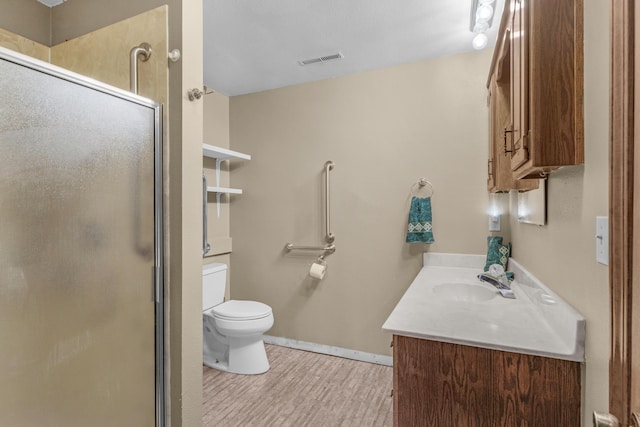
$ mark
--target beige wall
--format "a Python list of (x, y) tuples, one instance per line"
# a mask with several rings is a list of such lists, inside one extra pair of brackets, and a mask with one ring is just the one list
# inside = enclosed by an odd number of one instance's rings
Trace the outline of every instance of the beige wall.
[(50, 51), (49, 47), (22, 36), (6, 30), (0, 27), (0, 46), (4, 47), (40, 60), (49, 62), (50, 57)]
[(51, 12), (50, 8), (36, 1), (14, 0), (0, 0), (0, 27), (11, 32), (46, 46), (50, 46), (51, 38), (51, 28), (50, 24), (51, 16)]
[(152, 54), (147, 62), (140, 61), (138, 67), (138, 93), (164, 105), (168, 113), (168, 69), (166, 55), (161, 54), (168, 50), (167, 6), (162, 6), (51, 47), (51, 63), (120, 88), (126, 90), (130, 89), (129, 64), (129, 49), (147, 41), (152, 47)]
[(182, 376), (181, 388), (172, 391), (172, 397), (181, 392), (182, 406), (181, 426), (202, 426), (202, 269), (201, 265), (202, 247), (202, 195), (201, 191), (202, 173), (200, 167), (193, 167), (202, 163), (203, 121), (203, 101), (190, 102), (186, 96), (187, 89), (203, 87), (203, 53), (202, 0), (183, 1), (182, 16), (182, 95), (182, 141), (181, 175), (181, 205), (176, 208), (181, 210), (181, 242), (182, 256), (180, 260), (181, 266), (182, 319), (181, 330), (174, 333), (180, 334), (181, 346), (173, 350), (182, 352), (181, 370)]
[(610, 335), (608, 277), (608, 267), (597, 263), (595, 259), (595, 216), (608, 216), (609, 66), (609, 30), (606, 22), (601, 19), (609, 14), (609, 3), (597, 0), (586, 0), (585, 5), (585, 42), (584, 46), (585, 62), (585, 166), (567, 168), (552, 175), (548, 181), (548, 225), (539, 227), (511, 222), (514, 257), (585, 316), (587, 333), (583, 415), (585, 425), (590, 422), (591, 413), (595, 410), (607, 412), (608, 404), (608, 370)]
[(107, 2), (96, 0), (87, 1), (75, 0), (66, 0), (65, 2), (51, 9), (51, 18), (52, 22), (51, 33), (51, 45), (56, 45), (68, 40), (87, 34), (101, 28), (121, 21), (163, 5), (168, 5), (172, 10), (174, 17), (179, 11), (182, 2), (174, 0), (137, 0), (133, 2), (120, 0)]
[[(274, 309), (275, 323), (271, 335), (381, 354), (390, 354), (389, 335), (382, 332), (381, 326), (422, 265), (422, 251), (484, 253), (488, 231), (486, 183), (487, 136), (486, 77), (492, 52), (484, 50), (249, 95), (230, 98), (231, 143), (233, 149), (250, 154), (254, 157), (232, 171), (232, 182), (245, 192), (231, 202), (231, 235), (233, 239), (231, 296), (236, 299), (254, 299), (269, 304)], [(307, 275), (314, 257), (306, 253), (284, 254), (284, 243), (322, 244), (321, 187), (325, 160), (336, 162), (332, 175), (332, 224), (337, 252), (329, 257), (327, 278), (318, 283)], [(433, 212), (435, 243), (429, 246), (405, 244), (410, 187), (421, 177), (427, 177), (434, 185)]]

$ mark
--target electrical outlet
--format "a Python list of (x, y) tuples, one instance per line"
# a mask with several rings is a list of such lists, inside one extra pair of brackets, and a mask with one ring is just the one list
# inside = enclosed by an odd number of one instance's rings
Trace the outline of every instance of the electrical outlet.
[(492, 232), (496, 232), (501, 230), (500, 217), (500, 215), (490, 215), (489, 218), (489, 231)]

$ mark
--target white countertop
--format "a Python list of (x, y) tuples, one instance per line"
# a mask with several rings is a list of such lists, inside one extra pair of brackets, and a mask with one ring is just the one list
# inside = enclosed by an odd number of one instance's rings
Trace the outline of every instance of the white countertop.
[[(517, 261), (510, 259), (509, 270), (514, 272), (515, 278), (511, 286), (517, 299), (502, 298), (494, 287), (480, 281), (477, 277), (483, 270), (485, 259), (484, 255), (425, 254), (424, 266), (383, 325), (383, 330), (393, 334), (486, 348), (584, 362), (585, 320), (579, 313), (525, 270)], [(447, 285), (460, 285), (481, 295), (489, 295), (487, 300), (477, 301), (440, 292)], [(487, 289), (475, 289), (476, 285)], [(494, 292), (494, 297), (487, 290)]]

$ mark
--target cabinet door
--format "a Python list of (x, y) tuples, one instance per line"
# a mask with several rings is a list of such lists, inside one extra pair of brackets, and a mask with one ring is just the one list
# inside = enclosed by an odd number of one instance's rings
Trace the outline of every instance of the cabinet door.
[(511, 135), (513, 143), (511, 148), (512, 152), (511, 165), (512, 170), (516, 170), (529, 159), (528, 148), (526, 142), (529, 126), (528, 116), (529, 112), (529, 77), (528, 68), (529, 64), (528, 37), (528, 0), (513, 0), (514, 7), (512, 20), (511, 43), (511, 64), (512, 72), (511, 76), (512, 100), (512, 130)]
[(487, 187), (490, 192), (495, 191), (496, 181), (496, 160), (495, 139), (498, 123), (497, 124), (496, 102), (494, 93), (495, 87), (495, 80), (493, 77), (488, 92), (489, 120), (489, 136), (488, 134), (489, 141), (488, 170)]
[(511, 104), (510, 99), (511, 95), (509, 59), (510, 45), (507, 41), (503, 45), (504, 55), (499, 62), (505, 65), (498, 66), (498, 72), (491, 77), (489, 88), (489, 139), (488, 188), (490, 192), (509, 191), (515, 189), (522, 191), (526, 191), (537, 188), (539, 184), (537, 179), (533, 180), (526, 179), (522, 180), (515, 180), (511, 168), (511, 153), (506, 152), (510, 143), (510, 133), (504, 133), (511, 128)]

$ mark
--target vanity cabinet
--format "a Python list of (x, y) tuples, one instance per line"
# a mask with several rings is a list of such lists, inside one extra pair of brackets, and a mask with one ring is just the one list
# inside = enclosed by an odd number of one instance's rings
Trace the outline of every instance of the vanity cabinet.
[(580, 363), (572, 361), (549, 358), (394, 335), (393, 340), (393, 368), (394, 426), (504, 426), (547, 426), (580, 427), (581, 392), (580, 387)]
[[(550, 172), (562, 166), (582, 164), (584, 160), (583, 111), (583, 0), (510, 0), (505, 6), (487, 84), (489, 92), (490, 124), (497, 126), (491, 133), (489, 166), (498, 165), (502, 160), (499, 156), (506, 156), (513, 180), (531, 179), (544, 177)], [(494, 177), (489, 176), (489, 191), (501, 191), (506, 189), (496, 184), (496, 176), (500, 173), (496, 169)], [(511, 189), (523, 189), (516, 184), (507, 185)], [(506, 120), (500, 116), (506, 112), (508, 116)]]

